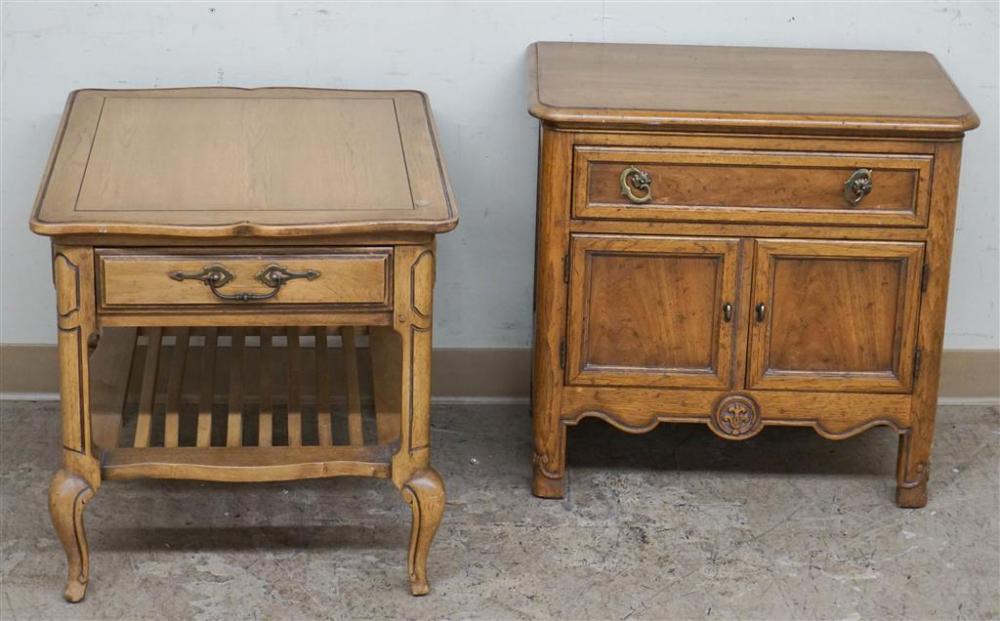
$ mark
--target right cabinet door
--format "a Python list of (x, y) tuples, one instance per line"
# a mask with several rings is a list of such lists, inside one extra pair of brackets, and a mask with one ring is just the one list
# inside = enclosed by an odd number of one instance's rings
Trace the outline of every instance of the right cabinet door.
[(923, 243), (896, 243), (853, 241), (757, 240), (753, 283), (748, 388), (814, 391), (869, 392), (910, 392), (912, 385), (923, 249)]

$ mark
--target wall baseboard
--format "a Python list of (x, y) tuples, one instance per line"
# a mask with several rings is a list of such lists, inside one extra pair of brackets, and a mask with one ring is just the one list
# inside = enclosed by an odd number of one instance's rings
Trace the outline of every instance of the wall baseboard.
[[(526, 403), (530, 388), (531, 349), (526, 348), (482, 348), (478, 349), (435, 349), (433, 355), (433, 390), (436, 401), (460, 403)], [(1000, 400), (1000, 350), (945, 350), (943, 354), (940, 396), (942, 403), (993, 403)], [(52, 399), (58, 391), (58, 371), (55, 345), (0, 345), (0, 398)]]

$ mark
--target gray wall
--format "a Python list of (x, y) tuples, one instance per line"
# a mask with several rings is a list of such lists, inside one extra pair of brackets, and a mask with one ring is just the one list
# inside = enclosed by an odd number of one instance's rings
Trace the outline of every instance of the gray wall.
[(26, 223), (68, 90), (85, 87), (126, 88), (208, 85), (259, 86), (282, 85), (358, 88), (417, 88), (430, 93), (461, 214), (459, 229), (441, 238), (436, 317), (436, 344), (447, 348), (520, 347), (530, 344), (537, 123), (525, 113), (524, 48), (534, 40), (558, 40), (924, 50), (935, 53), (982, 118), (982, 126), (966, 139), (946, 348), (998, 349), (998, 335), (998, 5), (944, 3), (672, 4), (533, 3), (529, 4), (186, 4), (5, 4), (3, 10), (2, 155), (2, 343), (54, 343), (54, 300), (49, 272), (47, 240), (29, 234)]

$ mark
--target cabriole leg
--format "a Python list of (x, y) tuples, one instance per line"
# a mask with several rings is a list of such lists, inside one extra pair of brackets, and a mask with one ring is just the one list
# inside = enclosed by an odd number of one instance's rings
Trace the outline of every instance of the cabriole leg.
[(441, 520), (445, 504), (445, 491), (441, 478), (430, 465), (430, 427), (432, 296), (434, 277), (434, 246), (397, 246), (394, 257), (395, 299), (394, 329), (400, 336), (400, 412), (400, 445), (392, 461), (392, 479), (413, 512), (408, 561), (408, 573), (413, 595), (423, 595), (429, 592), (426, 565), (430, 546)]
[(64, 598), (70, 602), (78, 602), (84, 598), (89, 578), (89, 551), (83, 521), (83, 513), (85, 505), (94, 495), (94, 489), (80, 476), (66, 470), (58, 470), (52, 479), (49, 491), (49, 507), (53, 526), (64, 548), (68, 564), (68, 575)]
[(84, 506), (93, 496), (100, 484), (100, 467), (92, 451), (89, 399), (89, 371), (90, 337), (96, 333), (93, 257), (92, 248), (53, 245), (53, 271), (57, 297), (58, 331), (58, 354), (60, 370), (60, 401), (63, 455), (63, 467), (52, 478), (49, 495), (50, 513), (54, 528), (65, 549), (68, 565), (68, 577), (65, 596), (68, 601), (77, 602), (84, 598), (89, 575), (89, 556), (82, 518)]
[(406, 482), (401, 491), (411, 509), (413, 518), (411, 529), (408, 558), (408, 571), (412, 595), (424, 595), (430, 591), (426, 573), (426, 562), (430, 547), (441, 520), (445, 504), (445, 490), (442, 480), (435, 470), (428, 468), (418, 472)]

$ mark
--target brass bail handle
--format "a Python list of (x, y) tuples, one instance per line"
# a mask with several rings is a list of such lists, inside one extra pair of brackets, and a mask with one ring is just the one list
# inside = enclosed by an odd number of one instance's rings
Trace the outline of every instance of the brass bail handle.
[[(622, 171), (619, 178), (621, 191), (622, 195), (626, 197), (633, 203), (638, 204), (642, 204), (650, 201), (652, 197), (651, 192), (651, 186), (652, 180), (651, 175), (635, 166), (629, 166)], [(636, 194), (634, 190), (645, 193), (640, 195)]]
[(848, 178), (844, 185), (843, 196), (848, 203), (853, 206), (859, 204), (873, 190), (872, 169), (861, 168), (854, 171)]
[(185, 272), (179, 271), (167, 272), (170, 278), (177, 281), (192, 280), (197, 280), (208, 286), (214, 295), (223, 300), (245, 302), (264, 300), (275, 297), (285, 283), (293, 279), (304, 278), (308, 280), (314, 280), (320, 276), (320, 272), (311, 268), (297, 273), (277, 264), (270, 264), (256, 274), (256, 280), (271, 288), (271, 291), (264, 293), (244, 292), (224, 293), (218, 289), (235, 279), (235, 275), (223, 266), (216, 264), (208, 266), (197, 272)]

